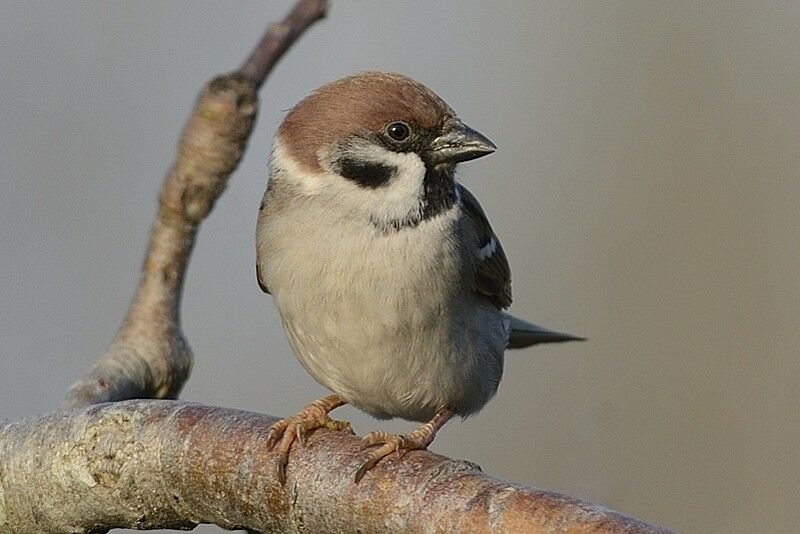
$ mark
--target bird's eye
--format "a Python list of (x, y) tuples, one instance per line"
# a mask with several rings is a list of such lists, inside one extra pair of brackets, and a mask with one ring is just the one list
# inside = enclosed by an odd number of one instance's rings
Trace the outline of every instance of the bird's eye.
[(387, 125), (386, 130), (387, 135), (392, 139), (396, 141), (404, 141), (410, 136), (411, 132), (410, 128), (405, 122), (397, 121), (398, 122), (393, 122)]

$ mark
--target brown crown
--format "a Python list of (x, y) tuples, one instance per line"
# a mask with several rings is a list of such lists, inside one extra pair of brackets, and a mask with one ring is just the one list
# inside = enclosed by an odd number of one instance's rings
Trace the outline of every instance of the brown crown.
[(277, 134), (295, 161), (313, 170), (319, 170), (317, 155), (319, 149), (354, 133), (362, 131), (379, 133), (390, 122), (399, 120), (428, 129), (438, 127), (448, 118), (454, 116), (454, 112), (439, 96), (422, 84), (400, 74), (381, 72), (363, 72), (322, 86), (295, 106), (288, 114), (279, 129)]

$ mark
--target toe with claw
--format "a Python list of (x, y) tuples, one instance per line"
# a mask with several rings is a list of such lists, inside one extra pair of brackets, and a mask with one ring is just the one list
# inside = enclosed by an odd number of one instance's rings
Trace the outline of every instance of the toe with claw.
[(407, 451), (425, 449), (432, 443), (438, 430), (454, 415), (450, 409), (445, 408), (436, 413), (432, 420), (407, 434), (394, 435), (381, 431), (374, 431), (365, 436), (362, 441), (365, 447), (381, 445), (371, 451), (368, 458), (361, 466), (354, 477), (357, 484), (368, 471), (372, 469), (380, 460), (396, 452), (401, 458)]
[(285, 484), (289, 452), (293, 443), (298, 440), (304, 447), (308, 435), (314, 430), (321, 428), (327, 428), (332, 430), (346, 432), (353, 434), (352, 428), (349, 422), (332, 420), (327, 413), (347, 403), (337, 395), (331, 395), (315, 401), (305, 407), (294, 416), (276, 422), (270, 429), (267, 435), (266, 444), (269, 450), (275, 450), (277, 455), (276, 462), (276, 474), (281, 485)]

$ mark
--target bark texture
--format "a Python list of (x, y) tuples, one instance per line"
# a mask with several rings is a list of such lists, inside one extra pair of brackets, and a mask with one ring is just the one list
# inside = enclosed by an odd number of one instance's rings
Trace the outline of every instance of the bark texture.
[(326, 14), (325, 0), (300, 0), (282, 23), (272, 25), (240, 69), (209, 81), (183, 131), (175, 163), (164, 181), (138, 288), (119, 331), (92, 371), (72, 386), (60, 412), (0, 426), (0, 533), (100, 533), (116, 527), (189, 529), (202, 522), (263, 532), (601, 532), (644, 533), (667, 532), (602, 507), (550, 492), (511, 484), (483, 475), (476, 466), (420, 451), (384, 461), (357, 485), (352, 478), (366, 455), (357, 437), (321, 430), (314, 432), (305, 446), (292, 447), (286, 486), (278, 484), (274, 456), (266, 448), (266, 433), (275, 419), (264, 415), (167, 400), (129, 400), (125, 399), (175, 399), (189, 375), (193, 355), (180, 327), (180, 302), (184, 277), (199, 226), (212, 209), (244, 151), (258, 108), (257, 91), (282, 55), (307, 28)]
[(274, 456), (263, 444), (274, 417), (177, 401), (135, 400), (91, 406), (10, 424), (0, 430), (0, 532), (106, 532), (110, 527), (187, 529), (201, 522), (260, 532), (350, 532), (373, 533), (436, 532), (492, 533), (497, 532), (575, 532), (667, 533), (603, 507), (547, 491), (507, 483), (482, 474), (476, 466), (423, 451), (411, 451), (402, 458), (389, 458), (354, 485), (352, 477), (366, 456), (358, 437), (320, 429), (310, 436), (305, 447), (295, 446), (290, 456), (285, 487), (278, 484)]

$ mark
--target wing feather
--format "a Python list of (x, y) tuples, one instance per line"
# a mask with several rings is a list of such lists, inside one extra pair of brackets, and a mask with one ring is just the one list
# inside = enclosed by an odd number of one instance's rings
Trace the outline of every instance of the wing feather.
[(474, 252), (474, 291), (488, 298), (497, 306), (502, 309), (508, 308), (512, 302), (511, 281), (509, 265), (500, 241), (494, 233), (486, 216), (477, 199), (463, 186), (459, 184), (458, 186), (463, 209), (473, 223), (477, 236), (477, 245)]

